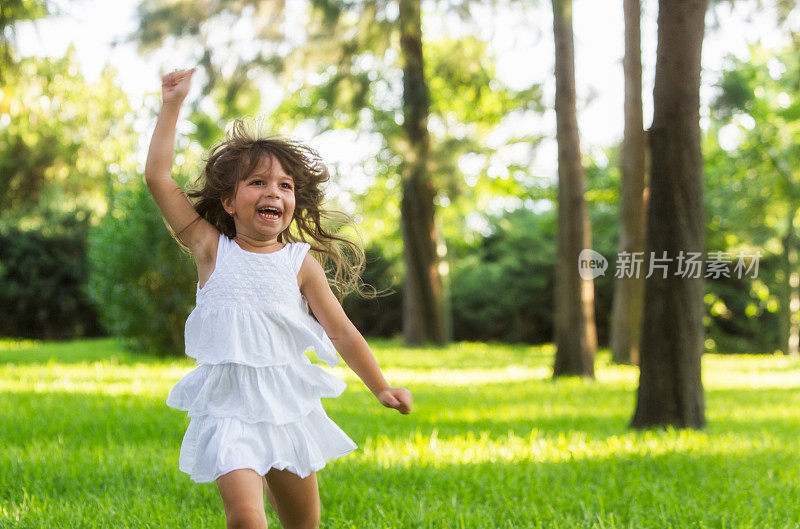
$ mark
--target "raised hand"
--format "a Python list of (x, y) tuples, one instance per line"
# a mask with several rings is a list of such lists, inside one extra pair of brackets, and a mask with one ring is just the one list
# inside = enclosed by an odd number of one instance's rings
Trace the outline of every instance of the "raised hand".
[(189, 90), (192, 75), (196, 71), (196, 67), (189, 70), (177, 70), (162, 76), (162, 104), (173, 103), (181, 104)]

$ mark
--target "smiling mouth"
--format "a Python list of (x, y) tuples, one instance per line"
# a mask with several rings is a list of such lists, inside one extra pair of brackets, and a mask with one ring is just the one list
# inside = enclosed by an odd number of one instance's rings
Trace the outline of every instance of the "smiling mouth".
[(267, 207), (258, 209), (258, 213), (260, 217), (266, 221), (273, 222), (277, 220), (281, 217), (281, 213), (278, 209), (270, 207)]

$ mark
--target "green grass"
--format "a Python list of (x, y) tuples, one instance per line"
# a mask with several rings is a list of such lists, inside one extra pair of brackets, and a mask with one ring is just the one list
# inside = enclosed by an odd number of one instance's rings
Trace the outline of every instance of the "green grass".
[[(409, 388), (415, 397), (413, 414), (403, 415), (380, 405), (343, 362), (333, 370), (349, 384), (341, 398), (322, 400), (328, 413), (360, 446), (346, 457), (331, 461), (318, 475), (323, 506), (322, 528), (800, 528), (800, 362), (786, 357), (704, 355), (703, 366), (708, 426), (704, 431), (630, 431), (628, 425), (635, 402), (637, 368), (611, 365), (606, 351), (598, 356), (596, 382), (573, 379), (550, 381), (553, 348), (461, 343), (444, 348), (404, 348), (396, 341), (370, 340), (373, 350), (390, 384)], [(190, 359), (165, 359), (127, 354), (111, 339), (62, 343), (0, 341), (0, 527), (42, 528), (115, 527), (225, 527), (222, 506), (215, 484), (196, 484), (177, 469), (178, 450), (189, 418), (163, 402), (172, 385), (194, 366)], [(277, 517), (268, 506), (269, 527), (279, 528)]]

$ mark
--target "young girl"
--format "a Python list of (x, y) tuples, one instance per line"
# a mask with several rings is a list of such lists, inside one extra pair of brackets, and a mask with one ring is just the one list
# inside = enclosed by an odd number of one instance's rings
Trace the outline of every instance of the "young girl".
[[(196, 306), (185, 323), (185, 351), (199, 365), (175, 385), (167, 399), (168, 406), (187, 411), (191, 420), (182, 442), (178, 467), (196, 482), (216, 482), (223, 501), (228, 527), (267, 527), (263, 498), (264, 491), (285, 529), (319, 527), (320, 505), (316, 473), (331, 459), (341, 457), (358, 447), (326, 414), (319, 398), (340, 396), (347, 384), (326, 370), (311, 363), (303, 352), (311, 349), (331, 367), (338, 363), (337, 351), (382, 404), (408, 415), (413, 399), (408, 389), (389, 386), (366, 342), (348, 318), (333, 293), (321, 264), (307, 251), (312, 247), (335, 260), (338, 285), (356, 285), (364, 251), (353, 243), (325, 231), (320, 222), (323, 194), (319, 186), (329, 175), (315, 151), (290, 139), (252, 137), (238, 119), (226, 139), (211, 148), (203, 173), (203, 187), (189, 195), (200, 200), (193, 206), (171, 177), (176, 121), (195, 69), (175, 71), (162, 77), (162, 106), (150, 145), (145, 171), (147, 185), (177, 240), (193, 254), (198, 270)], [(357, 267), (346, 266), (336, 243), (349, 244), (361, 259)]]

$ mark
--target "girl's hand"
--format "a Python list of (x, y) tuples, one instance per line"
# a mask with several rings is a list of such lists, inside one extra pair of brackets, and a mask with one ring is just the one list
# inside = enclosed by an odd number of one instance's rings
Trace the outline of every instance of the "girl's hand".
[(162, 79), (162, 103), (174, 103), (181, 104), (189, 90), (192, 75), (196, 71), (196, 67), (189, 70), (176, 70), (163, 76)]
[(379, 392), (375, 395), (384, 406), (396, 409), (402, 414), (406, 414), (410, 413), (412, 404), (412, 396), (409, 390), (402, 388), (394, 388), (390, 387)]

